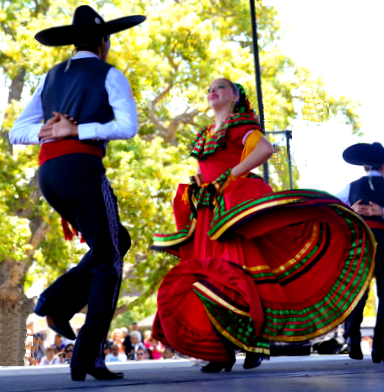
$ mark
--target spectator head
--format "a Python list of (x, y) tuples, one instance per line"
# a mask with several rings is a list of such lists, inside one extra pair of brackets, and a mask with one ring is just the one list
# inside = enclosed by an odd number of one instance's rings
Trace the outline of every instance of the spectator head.
[(158, 345), (158, 341), (152, 337), (149, 339), (149, 341), (150, 345), (154, 346), (154, 347)]
[(174, 350), (170, 348), (166, 348), (163, 353), (163, 359), (172, 359), (174, 356)]
[(137, 359), (138, 361), (142, 360), (146, 360), (147, 359), (147, 355), (145, 350), (141, 348), (140, 347), (137, 351), (136, 356), (137, 354)]
[(54, 342), (55, 346), (56, 346), (60, 348), (60, 347), (62, 344), (62, 336), (58, 334), (55, 335), (55, 340)]
[(133, 322), (131, 325), (131, 331), (139, 331), (138, 323), (137, 322)]
[(122, 329), (121, 327), (122, 339), (123, 339), (127, 336), (128, 332), (128, 329), (124, 327)]
[(144, 349), (146, 350), (146, 358), (150, 360), (153, 360), (153, 356), (151, 350), (148, 348)]
[(146, 332), (145, 330), (144, 337), (144, 338), (148, 340), (152, 338), (151, 337), (152, 332), (148, 330)]
[(112, 332), (111, 337), (114, 342), (120, 343), (122, 339), (122, 334), (120, 329), (116, 329)]
[(67, 346), (65, 348), (64, 352), (65, 352), (68, 359), (71, 360), (72, 358), (72, 357), (74, 346), (73, 344), (67, 344)]
[(135, 345), (141, 342), (141, 336), (139, 332), (137, 331), (132, 331), (130, 334), (130, 338), (132, 345)]
[(49, 361), (53, 361), (52, 360), (55, 354), (55, 349), (54, 347), (51, 347), (47, 348), (46, 352), (46, 356)]
[(111, 350), (113, 356), (118, 357), (119, 355), (119, 346), (117, 344), (113, 344), (115, 345), (112, 345)]

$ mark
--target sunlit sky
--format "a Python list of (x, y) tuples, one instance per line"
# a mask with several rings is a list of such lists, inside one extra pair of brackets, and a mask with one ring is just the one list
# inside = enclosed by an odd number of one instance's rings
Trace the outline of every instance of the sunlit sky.
[(292, 125), (293, 136), (292, 145), (293, 153), (301, 175), (299, 187), (321, 189), (335, 194), (348, 183), (360, 177), (363, 173), (362, 167), (347, 165), (342, 158), (342, 151), (350, 145), (359, 141), (370, 143), (377, 141), (383, 143), (383, 131), (380, 119), (384, 81), (382, 46), (381, 40), (384, 35), (384, 25), (382, 21), (384, 2), (377, 0), (363, 2), (359, 1), (329, 0), (316, 1), (300, 0), (262, 0), (263, 6), (274, 7), (278, 10), (281, 27), (281, 39), (278, 45), (282, 52), (293, 59), (297, 65), (306, 67), (324, 80), (326, 90), (336, 97), (347, 96), (360, 102), (361, 106), (358, 110), (362, 124), (362, 130), (366, 135), (361, 139), (351, 136), (351, 128), (331, 118), (328, 122), (317, 126), (301, 119), (295, 120)]

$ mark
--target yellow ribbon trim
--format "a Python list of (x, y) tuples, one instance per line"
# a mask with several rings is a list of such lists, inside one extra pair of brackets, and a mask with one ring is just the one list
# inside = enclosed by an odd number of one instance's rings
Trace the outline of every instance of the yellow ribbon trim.
[(358, 218), (365, 227), (371, 240), (373, 244), (373, 252), (371, 265), (368, 273), (368, 277), (363, 286), (360, 292), (355, 299), (352, 304), (346, 312), (339, 318), (329, 325), (318, 330), (314, 332), (301, 336), (292, 337), (282, 336), (274, 336), (264, 333), (263, 332), (262, 337), (267, 339), (271, 341), (292, 342), (298, 342), (303, 341), (317, 337), (327, 333), (336, 327), (344, 321), (351, 313), (357, 305), (365, 293), (369, 286), (371, 280), (374, 274), (375, 268), (375, 259), (377, 247), (377, 244), (373, 234), (370, 229), (365, 222), (357, 214), (342, 206), (338, 205), (333, 205), (341, 209), (345, 212)]
[(249, 352), (261, 353), (266, 355), (270, 355), (270, 349), (265, 348), (251, 347), (246, 345), (233, 337), (224, 329), (221, 326), (209, 311), (206, 307), (205, 309), (207, 314), (210, 320), (214, 326), (219, 332), (221, 334), (230, 341), (237, 346)]
[(160, 247), (162, 248), (169, 247), (180, 244), (190, 238), (193, 234), (196, 228), (196, 220), (194, 217), (191, 222), (191, 225), (188, 233), (186, 237), (183, 237), (179, 239), (170, 241), (154, 241), (154, 246)]
[(319, 223), (316, 223), (313, 225), (311, 238), (304, 246), (295, 257), (291, 259), (286, 263), (278, 268), (272, 271), (275, 274), (277, 274), (284, 271), (289, 267), (292, 265), (297, 263), (299, 259), (303, 256), (312, 245), (314, 242), (316, 238), (317, 234), (319, 230)]
[(240, 310), (231, 305), (215, 294), (200, 283), (199, 282), (195, 282), (192, 286), (196, 287), (197, 289), (205, 294), (217, 302), (222, 306), (236, 313), (250, 318), (251, 317), (249, 313)]
[(292, 203), (293, 203), (302, 199), (298, 198), (293, 198), (286, 200), (274, 201), (264, 204), (261, 206), (256, 206), (238, 215), (237, 215), (230, 220), (213, 234), (214, 235), (210, 237), (211, 240), (215, 240), (217, 239), (226, 231), (233, 225), (243, 218), (252, 213), (261, 210), (271, 207), (281, 205)]

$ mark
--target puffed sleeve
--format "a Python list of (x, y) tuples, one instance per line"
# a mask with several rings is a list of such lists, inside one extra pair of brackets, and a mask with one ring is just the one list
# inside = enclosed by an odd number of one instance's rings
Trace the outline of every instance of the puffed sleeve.
[(245, 145), (245, 142), (249, 136), (251, 134), (255, 131), (260, 131), (259, 125), (255, 124), (251, 126), (250, 124), (248, 125), (233, 127), (231, 127), (227, 132), (226, 138), (232, 142), (232, 143), (238, 147), (241, 147)]
[(243, 161), (255, 148), (258, 143), (263, 137), (262, 133), (258, 130), (254, 130), (246, 133), (243, 138), (242, 142), (244, 146), (243, 153), (242, 151), (241, 161)]

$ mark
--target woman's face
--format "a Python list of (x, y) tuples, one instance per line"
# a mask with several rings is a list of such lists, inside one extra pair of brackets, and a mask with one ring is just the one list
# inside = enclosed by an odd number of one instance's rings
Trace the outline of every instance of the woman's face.
[(217, 79), (211, 83), (208, 89), (208, 93), (207, 97), (209, 106), (216, 111), (225, 107), (231, 108), (238, 99), (228, 81), (224, 79)]
[(134, 346), (135, 345), (139, 343), (139, 339), (137, 337), (131, 336), (131, 342)]

